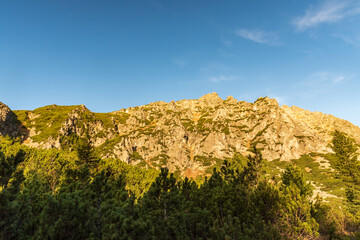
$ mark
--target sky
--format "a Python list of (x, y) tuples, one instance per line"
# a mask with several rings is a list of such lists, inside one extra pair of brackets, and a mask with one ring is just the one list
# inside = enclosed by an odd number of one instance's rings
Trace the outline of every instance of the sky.
[(294, 105), (305, 109), (327, 113), (350, 121), (360, 126), (360, 0), (276, 0), (272, 1), (264, 0), (241, 1), (187, 0), (178, 1), (166, 0), (6, 0), (0, 0), (0, 100), (12, 109), (33, 109), (50, 104), (65, 105), (85, 104), (93, 112), (108, 112), (158, 101), (166, 101), (198, 98), (207, 93), (216, 92), (224, 99), (229, 96), (250, 102), (265, 96), (277, 99), (280, 105)]

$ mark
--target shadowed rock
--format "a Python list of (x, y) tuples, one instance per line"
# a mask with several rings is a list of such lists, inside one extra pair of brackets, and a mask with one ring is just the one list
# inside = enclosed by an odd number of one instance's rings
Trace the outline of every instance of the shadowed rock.
[(0, 135), (5, 136), (15, 137), (19, 137), (23, 135), (24, 134), (23, 127), (20, 121), (18, 120), (16, 115), (12, 112), (8, 106), (0, 102)]

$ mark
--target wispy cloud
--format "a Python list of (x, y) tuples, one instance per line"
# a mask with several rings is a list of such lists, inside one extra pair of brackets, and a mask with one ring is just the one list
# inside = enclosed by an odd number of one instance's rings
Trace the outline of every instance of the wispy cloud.
[(172, 61), (174, 62), (174, 63), (181, 68), (185, 66), (186, 64), (186, 62), (184, 61), (178, 60), (176, 59)]
[(276, 34), (269, 32), (268, 32), (261, 30), (255, 29), (257, 30), (242, 29), (238, 29), (240, 30), (236, 30), (235, 33), (236, 35), (241, 37), (258, 43), (270, 45), (277, 45), (279, 44), (278, 40), (278, 36)]
[(327, 85), (331, 84), (333, 85), (338, 84), (345, 81), (347, 77), (343, 75), (339, 74), (336, 74), (328, 72), (318, 72), (311, 74), (306, 82), (308, 84), (315, 85), (313, 84), (320, 85), (318, 84)]
[(332, 23), (337, 22), (345, 18), (359, 14), (360, 14), (360, 5), (358, 2), (349, 0), (350, 1), (344, 0), (341, 1), (337, 0), (330, 1), (326, 1), (321, 5), (317, 7), (312, 6), (306, 11), (305, 15), (297, 18), (292, 21), (298, 31), (304, 31), (310, 28), (316, 27), (322, 24), (328, 23)]
[(231, 47), (232, 45), (232, 41), (227, 39), (221, 38), (221, 41), (223, 45), (227, 47)]
[(293, 86), (296, 91), (296, 95), (301, 98), (306, 99), (310, 99), (318, 97), (322, 95), (327, 94), (343, 87), (344, 83), (352, 79), (352, 75), (340, 74), (331, 72), (323, 71), (318, 71), (320, 72), (315, 72), (307, 76), (304, 80), (297, 83)]
[(332, 35), (333, 37), (338, 38), (342, 40), (346, 43), (354, 46), (355, 47), (360, 47), (360, 34), (358, 33), (357, 35), (353, 33), (343, 34), (345, 33), (337, 33)]
[(236, 80), (237, 78), (237, 77), (230, 75), (229, 76), (223, 75), (219, 75), (217, 76), (213, 76), (209, 78), (210, 81), (214, 83), (230, 81)]
[(342, 82), (345, 80), (345, 76), (338, 76), (332, 79), (332, 83), (335, 84)]

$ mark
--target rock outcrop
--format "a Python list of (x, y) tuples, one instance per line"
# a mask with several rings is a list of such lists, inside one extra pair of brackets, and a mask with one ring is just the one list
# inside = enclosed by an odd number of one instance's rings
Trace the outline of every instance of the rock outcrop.
[(20, 121), (18, 121), (17, 116), (10, 110), (8, 106), (0, 102), (0, 135), (5, 136), (15, 137), (19, 137), (25, 134), (24, 129), (22, 126)]
[[(253, 103), (238, 101), (232, 97), (223, 100), (215, 93), (210, 93), (198, 99), (190, 100), (173, 101), (169, 103), (157, 102), (142, 106), (123, 109), (110, 113), (93, 113), (84, 106), (48, 106), (30, 111), (15, 111), (21, 121), (30, 131), (29, 137), (23, 142), (31, 146), (47, 148), (67, 148), (73, 137), (88, 135), (103, 158), (118, 158), (130, 164), (139, 164), (145, 167), (161, 167), (166, 166), (172, 170), (189, 176), (203, 174), (214, 165), (226, 158), (231, 158), (236, 152), (247, 156), (254, 146), (262, 150), (263, 157), (270, 161), (276, 159), (287, 161), (312, 152), (325, 153), (330, 151), (328, 144), (331, 140), (331, 133), (336, 129), (341, 130), (360, 142), (360, 128), (346, 121), (327, 114), (312, 112), (295, 107), (280, 106), (275, 99), (266, 98), (260, 98)], [(1, 111), (1, 134), (8, 133), (16, 133), (14, 125), (8, 124), (17, 118), (10, 114), (8, 108)]]

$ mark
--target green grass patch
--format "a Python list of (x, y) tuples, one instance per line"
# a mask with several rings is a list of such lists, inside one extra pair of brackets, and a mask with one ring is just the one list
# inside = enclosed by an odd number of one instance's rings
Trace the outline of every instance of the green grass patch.
[(33, 137), (33, 141), (38, 142), (46, 141), (47, 139), (51, 137), (55, 138), (59, 135), (59, 131), (62, 125), (68, 116), (69, 113), (75, 109), (81, 107), (80, 105), (70, 106), (64, 106), (51, 105), (35, 109), (32, 113), (39, 116), (33, 120), (24, 123), (25, 127), (29, 128), (35, 128), (35, 131), (40, 134)]
[(158, 155), (150, 159), (151, 162), (153, 166), (161, 168), (161, 167), (165, 167), (167, 164), (169, 158), (171, 158), (167, 155), (165, 154), (161, 154), (159, 155)]
[[(303, 155), (302, 157), (298, 159), (292, 160), (292, 162), (303, 169), (305, 176), (309, 181), (313, 181), (317, 186), (322, 186), (321, 190), (330, 193), (339, 197), (345, 197), (343, 189), (345, 185), (342, 180), (338, 177), (338, 173), (330, 168), (331, 169), (321, 169), (319, 163), (314, 160), (311, 156), (307, 155)], [(306, 171), (306, 168), (310, 169), (310, 171)]]

